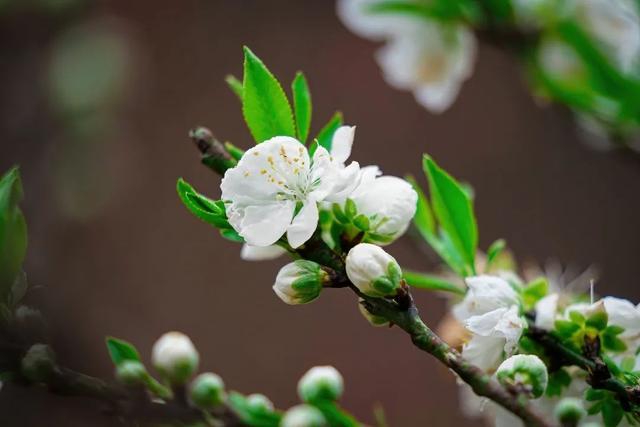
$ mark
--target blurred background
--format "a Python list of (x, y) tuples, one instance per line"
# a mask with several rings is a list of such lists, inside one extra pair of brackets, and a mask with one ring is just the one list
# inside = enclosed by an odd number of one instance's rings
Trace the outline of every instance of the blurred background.
[[(364, 421), (373, 422), (372, 407), (380, 402), (391, 426), (478, 424), (464, 419), (457, 408), (457, 390), (452, 376), (426, 355), (414, 349), (401, 330), (371, 328), (359, 314), (353, 296), (337, 290), (304, 307), (287, 307), (271, 292), (272, 281), (283, 260), (250, 264), (239, 260), (240, 246), (220, 238), (217, 232), (185, 211), (175, 192), (175, 182), (181, 175), (214, 199), (219, 196), (219, 179), (201, 165), (186, 133), (196, 124), (211, 127), (217, 137), (247, 148), (252, 140), (244, 125), (238, 101), (224, 83), (225, 74), (241, 75), (242, 45), (249, 45), (284, 83), (290, 81), (297, 69), (304, 70), (310, 83), (314, 104), (313, 132), (317, 131), (337, 108), (345, 112), (346, 123), (358, 125), (353, 158), (364, 164), (379, 164), (387, 174), (420, 176), (420, 154), (428, 152), (446, 169), (475, 188), (482, 247), (503, 236), (521, 261), (543, 264), (550, 258), (581, 269), (595, 264), (601, 272), (595, 291), (639, 301), (637, 256), (640, 252), (640, 161), (626, 154), (596, 152), (582, 142), (569, 115), (560, 109), (536, 106), (510, 57), (488, 46), (481, 46), (476, 72), (451, 110), (438, 117), (418, 107), (410, 94), (396, 91), (385, 85), (372, 55), (377, 46), (352, 35), (339, 23), (331, 1), (254, 1), (1, 0), (0, 11), (0, 170), (21, 165), (26, 196), (23, 206), (31, 233), (26, 268), (35, 289), (28, 302), (44, 310), (61, 363), (102, 378), (112, 378), (112, 365), (105, 350), (104, 335), (113, 335), (135, 343), (148, 361), (151, 343), (168, 329), (190, 334), (202, 356), (202, 369), (218, 372), (232, 390), (266, 393), (281, 409), (296, 403), (295, 384), (311, 365), (333, 364), (346, 376), (344, 405)], [(43, 391), (7, 386), (0, 393), (2, 426), (107, 426), (119, 423), (101, 414), (99, 405), (88, 400), (50, 396)], [(404, 266), (427, 271), (435, 267), (435, 257), (407, 236), (390, 249)], [(414, 292), (426, 322), (434, 326), (445, 312), (445, 301), (435, 294)]]

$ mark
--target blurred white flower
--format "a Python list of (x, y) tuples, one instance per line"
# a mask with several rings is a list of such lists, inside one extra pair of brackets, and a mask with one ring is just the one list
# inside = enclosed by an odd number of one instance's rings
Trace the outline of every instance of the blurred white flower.
[(334, 190), (341, 189), (344, 183), (339, 181), (340, 171), (332, 162), (330, 154), (322, 147), (318, 147), (311, 160), (305, 146), (294, 138), (283, 136), (277, 136), (257, 145), (246, 151), (236, 167), (227, 170), (221, 184), (222, 198), (227, 204), (227, 214), (231, 225), (248, 244), (258, 246), (268, 246), (274, 244), (286, 233), (289, 245), (293, 248), (299, 247), (311, 237), (317, 226), (319, 215), (317, 203), (324, 200), (331, 201), (331, 196)]
[(374, 14), (366, 8), (375, 4), (377, 0), (340, 0), (337, 4), (337, 12), (344, 24), (356, 34), (374, 40), (385, 40), (389, 42), (377, 53), (376, 58), (388, 83), (399, 89), (412, 91), (417, 101), (432, 112), (439, 113), (447, 109), (454, 101), (462, 84), (471, 74), (476, 51), (476, 41), (472, 33), (464, 26), (452, 24), (448, 25), (408, 16)]
[(369, 232), (381, 236), (380, 241), (374, 241), (379, 244), (390, 243), (406, 231), (416, 211), (418, 195), (409, 182), (393, 176), (374, 177), (378, 170), (363, 168), (361, 175), (362, 184), (358, 187), (350, 197), (356, 204), (358, 213), (368, 217), (370, 225)]
[(606, 311), (608, 315), (608, 324), (615, 325), (625, 328), (625, 331), (618, 336), (621, 339), (632, 342), (633, 341), (640, 341), (640, 304), (634, 306), (630, 301), (614, 297), (606, 297), (602, 300)]
[(392, 296), (396, 294), (397, 290), (400, 285), (401, 273), (400, 267), (394, 258), (378, 246), (367, 243), (360, 243), (350, 250), (346, 258), (346, 273), (351, 282), (363, 293), (368, 296), (377, 297)]
[(285, 414), (280, 424), (281, 427), (323, 427), (328, 425), (327, 421), (320, 410), (313, 406), (305, 404), (301, 404), (289, 409)]
[(637, 65), (640, 52), (640, 17), (635, 2), (628, 0), (572, 0), (572, 13), (584, 28), (601, 46), (604, 53), (609, 56), (625, 72), (631, 71)]
[(307, 402), (312, 402), (326, 400), (335, 401), (341, 397), (344, 387), (344, 383), (342, 375), (332, 366), (315, 366), (305, 373), (298, 383), (298, 393), (302, 401)]
[(539, 300), (535, 305), (535, 326), (547, 330), (553, 330), (555, 324), (558, 306), (559, 294), (554, 293), (546, 296)]
[(453, 314), (472, 334), (472, 338), (464, 345), (462, 353), (469, 361), (484, 370), (494, 370), (502, 360), (504, 355), (511, 355), (516, 348), (526, 324), (519, 313), (519, 299), (517, 294), (505, 279), (499, 277), (485, 275), (466, 278), (468, 290), (464, 300), (453, 308)]
[(170, 381), (177, 384), (185, 382), (196, 370), (199, 362), (199, 355), (192, 342), (188, 336), (179, 332), (168, 332), (159, 338), (152, 347), (152, 363), (157, 370), (166, 378)]
[(275, 259), (287, 253), (285, 249), (277, 245), (263, 246), (258, 246), (247, 244), (245, 243), (242, 247), (240, 257), (241, 255), (241, 259), (248, 261), (255, 261), (270, 260)]

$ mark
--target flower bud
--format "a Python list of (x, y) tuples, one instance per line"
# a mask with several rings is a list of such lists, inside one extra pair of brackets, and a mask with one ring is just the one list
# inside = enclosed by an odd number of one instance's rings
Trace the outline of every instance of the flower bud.
[(192, 342), (187, 336), (179, 332), (170, 332), (165, 334), (157, 340), (152, 349), (152, 362), (157, 371), (173, 384), (183, 384), (187, 379), (191, 377), (196, 370), (199, 362), (199, 355)]
[(125, 360), (116, 366), (116, 378), (124, 384), (128, 386), (132, 386), (137, 385), (142, 383), (147, 375), (146, 369), (143, 364), (138, 361), (132, 360)]
[(246, 397), (246, 401), (250, 408), (252, 412), (269, 412), (273, 411), (274, 407), (273, 403), (264, 394), (255, 393)]
[(359, 299), (358, 307), (360, 312), (367, 321), (373, 326), (377, 327), (388, 326), (390, 323), (386, 318), (379, 316), (374, 315), (368, 311), (362, 303), (365, 300)]
[(369, 233), (367, 237), (370, 241), (381, 244), (388, 244), (405, 232), (409, 225), (416, 211), (417, 203), (417, 194), (411, 185), (406, 181), (400, 178), (392, 176), (381, 176), (359, 187), (351, 197), (356, 204), (358, 213), (366, 216), (369, 220)]
[(35, 344), (29, 348), (29, 349), (21, 361), (21, 370), (23, 375), (31, 381), (35, 383), (41, 382), (45, 382), (52, 374), (56, 370), (55, 357), (49, 346), (44, 344)]
[(353, 284), (364, 294), (373, 297), (377, 297), (394, 296), (399, 288), (402, 274), (399, 266), (395, 259), (378, 246), (366, 243), (362, 243), (357, 245), (349, 251), (346, 260), (346, 269), (347, 275)]
[(191, 384), (190, 396), (193, 403), (200, 408), (207, 409), (217, 406), (223, 403), (226, 397), (224, 389), (225, 389), (224, 383), (220, 376), (213, 373), (202, 373), (195, 378)]
[(307, 402), (312, 402), (325, 400), (334, 401), (341, 397), (343, 390), (343, 379), (340, 373), (332, 366), (318, 366), (312, 368), (303, 375), (298, 384), (298, 393), (302, 401)]
[(504, 385), (510, 385), (523, 387), (531, 397), (536, 398), (541, 397), (545, 391), (548, 383), (548, 374), (547, 369), (543, 361), (538, 357), (534, 355), (514, 355), (503, 362), (498, 368), (496, 372), (496, 376), (499, 382)]
[(580, 399), (568, 397), (562, 399), (556, 406), (554, 410), (554, 415), (559, 422), (563, 425), (577, 425), (577, 423), (587, 415), (583, 403)]
[(286, 303), (292, 305), (305, 304), (311, 302), (319, 296), (324, 283), (328, 281), (328, 273), (322, 269), (320, 265), (314, 262), (306, 260), (297, 260), (282, 267), (277, 275), (273, 288), (277, 296)]
[(306, 404), (302, 404), (290, 408), (285, 414), (280, 425), (282, 427), (326, 427), (328, 424), (323, 414), (315, 407)]

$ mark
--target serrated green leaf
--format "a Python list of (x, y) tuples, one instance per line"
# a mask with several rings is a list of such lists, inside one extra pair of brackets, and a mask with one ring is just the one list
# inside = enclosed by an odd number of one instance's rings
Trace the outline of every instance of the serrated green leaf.
[(449, 292), (460, 295), (465, 295), (465, 290), (454, 284), (437, 276), (405, 270), (403, 275), (408, 285), (416, 288), (429, 290)]
[(113, 337), (106, 337), (106, 344), (111, 358), (113, 362), (116, 366), (120, 364), (124, 361), (131, 360), (141, 362), (139, 354), (135, 347), (131, 344), (123, 340), (118, 339)]
[(313, 155), (317, 146), (318, 145), (324, 147), (327, 151), (331, 152), (333, 135), (338, 128), (343, 125), (343, 117), (342, 113), (338, 111), (332, 117), (329, 121), (321, 130), (316, 137), (317, 145), (312, 144), (309, 149), (310, 155)]
[(292, 83), (292, 88), (296, 125), (298, 139), (304, 144), (308, 138), (312, 114), (312, 107), (311, 96), (307, 81), (303, 73), (298, 71)]
[(243, 109), (244, 118), (257, 144), (276, 136), (286, 136), (295, 137), (295, 127), (292, 110), (286, 95), (277, 79), (267, 68), (264, 64), (248, 47), (244, 47), (244, 54)]
[(429, 156), (423, 155), (423, 167), (428, 178), (431, 197), (431, 202), (435, 216), (443, 231), (451, 241), (460, 258), (464, 260), (469, 273), (475, 272), (475, 257), (478, 241), (478, 235), (476, 221), (471, 200), (455, 179), (442, 169), (429, 157)]
[(225, 80), (228, 85), (232, 91), (238, 98), (242, 103), (243, 97), (243, 86), (242, 82), (232, 75), (226, 75)]

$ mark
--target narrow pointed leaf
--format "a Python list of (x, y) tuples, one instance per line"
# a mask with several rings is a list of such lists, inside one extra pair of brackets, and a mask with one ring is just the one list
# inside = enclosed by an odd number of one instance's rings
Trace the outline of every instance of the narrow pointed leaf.
[(304, 144), (309, 134), (312, 114), (312, 107), (311, 96), (307, 81), (303, 73), (302, 72), (298, 72), (292, 84), (292, 88), (297, 134), (299, 140)]

